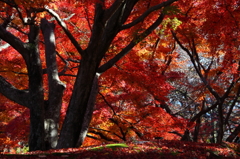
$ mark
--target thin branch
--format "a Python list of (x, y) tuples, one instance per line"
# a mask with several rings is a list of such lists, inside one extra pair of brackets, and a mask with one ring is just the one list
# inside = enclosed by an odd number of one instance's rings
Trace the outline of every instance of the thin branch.
[(67, 74), (59, 74), (59, 76), (66, 76), (73, 77), (77, 77), (77, 75)]
[(108, 137), (102, 133), (97, 131), (92, 130), (88, 132), (91, 133), (101, 136), (100, 137), (100, 138), (105, 140), (108, 141), (118, 142), (118, 140), (112, 139)]
[(92, 27), (89, 19), (88, 10), (86, 7), (87, 6), (84, 6), (84, 10), (86, 13), (86, 18), (88, 25), (89, 28), (92, 33)]
[(172, 56), (171, 56), (176, 47), (176, 45), (174, 41), (174, 45), (170, 53), (170, 55), (167, 55), (165, 60), (164, 63), (165, 61), (165, 66), (161, 74), (164, 75), (168, 68), (169, 68), (172, 61)]
[(226, 116), (225, 121), (224, 123), (227, 124), (231, 114), (236, 103), (239, 97), (240, 93), (240, 87), (238, 87), (237, 95), (235, 97), (231, 105), (230, 106), (229, 110)]
[(70, 58), (68, 58), (67, 61), (70, 61), (76, 63), (81, 63), (81, 60), (77, 60)]
[(88, 134), (85, 136), (96, 140), (100, 140), (100, 139), (94, 136)]
[(60, 18), (58, 14), (47, 6), (45, 6), (46, 11), (52, 15), (57, 21), (58, 23), (62, 28), (72, 43), (77, 50), (81, 55), (83, 55), (83, 51), (81, 47), (73, 36), (68, 29), (66, 23)]
[(10, 27), (14, 28), (16, 30), (25, 35), (29, 35), (28, 34), (19, 28), (16, 24), (12, 22), (9, 26)]
[(204, 84), (215, 98), (217, 99), (215, 100), (220, 100), (221, 98), (217, 92), (212, 88), (206, 78), (205, 79), (202, 73), (201, 74), (201, 69), (197, 66), (195, 62), (196, 62), (196, 59), (194, 58), (194, 54), (198, 54), (196, 52), (193, 54), (185, 47), (183, 45), (180, 41), (176, 35), (177, 34), (173, 31), (171, 31), (174, 38), (178, 44), (188, 55), (189, 56), (192, 63), (193, 64), (196, 71), (199, 76)]
[(232, 142), (235, 137), (240, 133), (240, 123), (231, 134), (226, 140), (226, 141), (231, 142)]
[(199, 56), (197, 52), (195, 41), (193, 37), (191, 39), (191, 44), (192, 48), (191, 46), (192, 54), (195, 58), (195, 62), (197, 63), (198, 70), (201, 70), (201, 67), (205, 73), (206, 71), (205, 67), (201, 64)]
[(160, 37), (158, 37), (154, 45), (153, 52), (152, 50), (152, 55), (151, 59), (154, 59), (155, 54), (157, 49), (160, 42)]
[(183, 135), (177, 131), (174, 131), (170, 132), (167, 133), (171, 133), (177, 135), (181, 137), (183, 137)]
[(118, 115), (117, 114), (112, 106), (106, 99), (102, 93), (98, 92), (102, 97), (104, 101), (111, 109), (114, 115)]
[[(110, 131), (98, 128), (92, 127), (89, 128), (93, 129), (106, 132), (109, 133), (111, 133), (118, 137), (120, 139), (121, 139), (123, 138), (119, 135)], [(91, 132), (90, 130), (89, 132)]]
[[(205, 72), (205, 76), (203, 77), (207, 78), (208, 76), (208, 74), (213, 64), (214, 60), (214, 56), (212, 56), (211, 62), (207, 68)], [(218, 78), (219, 77), (217, 73), (217, 77), (215, 78)]]
[(63, 74), (67, 71), (69, 64), (69, 62), (62, 57), (58, 52), (57, 50), (56, 52), (56, 54), (59, 58), (60, 56), (60, 58), (65, 64), (65, 65), (62, 71), (60, 72), (59, 73), (59, 74)]
[(179, 1), (177, 0), (169, 0), (164, 2), (163, 2), (150, 8), (146, 11), (140, 16), (136, 19), (130, 23), (127, 24), (122, 26), (121, 29), (122, 30), (130, 28), (141, 22), (150, 14), (154, 11), (158, 10), (162, 8), (170, 5), (176, 1)]
[(230, 85), (227, 90), (221, 98), (222, 98), (222, 100), (226, 99), (229, 95), (230, 94), (232, 89), (235, 85), (240, 79), (238, 78), (235, 82), (234, 79), (232, 81)]
[(220, 103), (217, 102), (215, 103), (210, 107), (201, 111), (193, 117), (190, 121), (191, 122), (192, 122), (196, 121), (199, 117), (213, 109), (215, 109), (218, 105)]

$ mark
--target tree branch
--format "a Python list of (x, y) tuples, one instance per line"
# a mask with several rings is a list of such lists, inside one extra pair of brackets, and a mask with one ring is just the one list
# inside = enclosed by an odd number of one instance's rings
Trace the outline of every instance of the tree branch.
[(113, 132), (106, 130), (100, 128), (90, 127), (91, 129), (100, 130), (98, 131), (91, 130), (88, 132), (92, 133), (101, 131), (109, 133), (111, 133), (116, 136), (120, 139), (122, 140), (122, 137), (119, 135)]
[(236, 104), (240, 94), (240, 88), (239, 86), (237, 93), (237, 94), (234, 99), (232, 103), (229, 107), (229, 109), (227, 115), (226, 115), (224, 123), (227, 124), (228, 124), (228, 121), (232, 112), (235, 105)]
[(113, 115), (117, 115), (117, 114), (112, 106), (106, 99), (104, 95), (100, 92), (97, 93), (100, 94), (102, 97), (105, 103), (109, 106), (113, 113)]
[(65, 33), (68, 37), (74, 46), (81, 55), (83, 54), (83, 51), (81, 47), (73, 36), (68, 29), (66, 23), (60, 18), (58, 14), (47, 6), (45, 8), (47, 12), (51, 14), (57, 21), (60, 26), (61, 26)]
[[(112, 139), (108, 137), (102, 133), (97, 131), (92, 130), (88, 132), (91, 133), (101, 136), (100, 137), (100, 138), (106, 140), (107, 141), (120, 142), (118, 140)], [(88, 134), (87, 136), (89, 137)], [(97, 139), (99, 138), (94, 138)], [(91, 136), (91, 138), (92, 138), (92, 137)]]
[(123, 57), (136, 45), (146, 37), (155, 29), (160, 25), (165, 15), (162, 13), (154, 23), (147, 29), (142, 33), (139, 35), (133, 38), (133, 40), (119, 53), (113, 58), (111, 59), (106, 63), (99, 67), (98, 71), (96, 72), (101, 73), (102, 73), (109, 69), (110, 68), (118, 61)]
[(114, 14), (123, 4), (124, 2), (125, 4), (125, 0), (115, 0), (115, 1), (111, 6), (110, 8), (105, 11), (104, 16), (104, 21), (103, 19), (104, 22), (111, 18)]
[(163, 2), (150, 8), (146, 11), (140, 16), (136, 19), (130, 23), (127, 24), (122, 26), (121, 29), (122, 30), (130, 28), (135, 25), (143, 21), (148, 15), (154, 11), (158, 10), (162, 8), (170, 5), (176, 1), (179, 1), (177, 0), (170, 0)]
[(220, 103), (217, 102), (215, 103), (210, 107), (206, 109), (202, 110), (191, 119), (190, 122), (194, 122), (202, 115), (208, 112), (213, 109), (215, 109), (218, 105)]
[(4, 77), (0, 76), (0, 93), (2, 94), (9, 99), (23, 106), (28, 107), (29, 107), (28, 104), (28, 100), (29, 92), (26, 90), (20, 90), (14, 87), (13, 85), (6, 81), (6, 79)]
[(9, 32), (1, 25), (0, 26), (0, 39), (4, 40), (6, 42), (10, 45), (22, 55), (25, 60), (25, 62), (28, 58), (27, 49), (25, 44), (18, 38)]
[[(195, 60), (193, 56), (195, 55), (191, 54), (191, 53), (188, 48), (184, 47), (182, 43), (180, 41), (176, 35), (176, 33), (172, 31), (171, 31), (174, 38), (178, 44), (181, 48), (182, 49), (187, 53), (190, 58), (191, 61), (194, 66), (195, 69), (200, 78), (204, 84), (211, 93), (216, 99), (216, 100), (220, 100), (221, 98), (217, 92), (212, 88), (206, 78), (204, 78), (203, 74), (202, 74), (200, 69), (199, 71), (199, 67), (196, 65), (195, 61), (196, 63), (196, 58)], [(195, 54), (197, 54), (196, 52)]]
[(226, 141), (231, 142), (232, 142), (235, 137), (240, 133), (240, 124), (239, 124), (234, 131), (235, 132), (232, 132), (230, 136), (226, 139)]

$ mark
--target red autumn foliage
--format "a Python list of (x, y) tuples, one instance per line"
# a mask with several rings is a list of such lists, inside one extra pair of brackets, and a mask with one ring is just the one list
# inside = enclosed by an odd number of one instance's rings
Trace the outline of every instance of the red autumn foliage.
[[(158, 10), (154, 10), (143, 20), (130, 28), (126, 27), (152, 8), (164, 1), (137, 1), (128, 17), (120, 28), (110, 28), (108, 33), (110, 34), (121, 28), (111, 39), (110, 43), (104, 41), (107, 36), (98, 41), (100, 45), (110, 45), (106, 48), (101, 48), (100, 51), (106, 50), (99, 61), (99, 69), (116, 57), (130, 44), (135, 45), (122, 58), (114, 63), (111, 68), (103, 72), (99, 78), (99, 91), (97, 96), (92, 118), (88, 131), (88, 136), (82, 146), (88, 146), (105, 143), (120, 142), (126, 142), (146, 140), (150, 141), (162, 137), (167, 140), (179, 139), (190, 140), (201, 142), (216, 142), (221, 143), (223, 139), (232, 142), (239, 134), (239, 111), (238, 100), (240, 93), (239, 82), (240, 78), (239, 73), (239, 17), (240, 5), (237, 0), (205, 1), (179, 0), (172, 6), (165, 7), (160, 12), (165, 15), (164, 20), (146, 37), (147, 31), (159, 17)], [(36, 4), (29, 0), (25, 1), (19, 0), (11, 2), (0, 1), (1, 8), (0, 17), (1, 28), (5, 26), (6, 19), (10, 18), (11, 23), (5, 29), (24, 43), (28, 42), (29, 23), (22, 23), (23, 17), (33, 18), (35, 25), (40, 26), (42, 17), (55, 24), (57, 61), (59, 78), (66, 86), (62, 99), (57, 137), (63, 127), (70, 101), (73, 93), (76, 77), (83, 59), (83, 53), (76, 48), (61, 25), (54, 20), (53, 15), (46, 11), (45, 5), (54, 10), (65, 21), (72, 36), (76, 38), (79, 46), (84, 50), (88, 50), (94, 40), (93, 31), (96, 19), (95, 4), (100, 4), (103, 10), (109, 10), (115, 1), (111, 0), (101, 1), (97, 0), (83, 1), (68, 0), (52, 1), (38, 0)], [(0, 99), (0, 140), (2, 144), (0, 148), (2, 151), (6, 147), (20, 147), (19, 142), (28, 143), (30, 119), (29, 109), (12, 102), (1, 95)], [(1, 61), (0, 76), (20, 90), (29, 90), (29, 81), (28, 75), (30, 71), (21, 55), (15, 48), (0, 40), (0, 57)], [(161, 153), (172, 156), (171, 151), (185, 155), (201, 156), (214, 154), (205, 150), (203, 145), (194, 143), (195, 147), (201, 147), (195, 152), (186, 151), (183, 142), (161, 141), (165, 144), (154, 144), (149, 146), (156, 146), (153, 150), (145, 145), (154, 157), (158, 155), (156, 147), (161, 147)], [(45, 55), (44, 33), (39, 33), (39, 59), (42, 63), (43, 74), (42, 85), (44, 106), (48, 107), (47, 103), (50, 99), (50, 92), (48, 68)], [(231, 153), (226, 150), (219, 149), (221, 156)], [(114, 151), (105, 150), (108, 156), (114, 155)], [(195, 149), (186, 142), (186, 147), (190, 150)], [(133, 147), (125, 151), (131, 153), (135, 151)], [(129, 155), (119, 151), (120, 156)], [(107, 156), (95, 153), (103, 158)], [(184, 139), (186, 133), (191, 133)], [(149, 153), (135, 155), (143, 156)], [(170, 151), (167, 143), (171, 145)], [(83, 90), (86, 85), (81, 85)], [(177, 151), (174, 144), (178, 145)], [(88, 157), (90, 152), (86, 152)], [(107, 22), (103, 25), (107, 26)]]

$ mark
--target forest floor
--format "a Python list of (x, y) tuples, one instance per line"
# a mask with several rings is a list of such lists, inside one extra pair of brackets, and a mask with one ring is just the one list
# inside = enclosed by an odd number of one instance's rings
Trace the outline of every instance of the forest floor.
[(8, 153), (0, 154), (0, 159), (11, 158), (21, 159), (45, 158), (60, 159), (64, 158), (81, 159), (165, 159), (189, 159), (187, 158), (195, 159), (208, 159), (230, 158), (228, 159), (240, 158), (240, 144), (227, 143), (219, 144), (211, 144), (190, 142), (161, 140), (155, 140), (153, 141), (140, 141), (129, 143), (120, 143), (101, 145), (88, 147), (84, 147), (71, 149), (65, 149), (45, 151), (39, 151), (23, 153)]

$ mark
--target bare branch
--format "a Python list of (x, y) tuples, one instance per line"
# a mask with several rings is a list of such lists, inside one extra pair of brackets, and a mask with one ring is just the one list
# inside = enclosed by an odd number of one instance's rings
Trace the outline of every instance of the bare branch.
[[(184, 46), (183, 45), (180, 41), (176, 35), (176, 33), (172, 31), (172, 34), (174, 38), (178, 44), (188, 55), (189, 56), (192, 63), (193, 64), (196, 71), (199, 76), (204, 84), (211, 93), (216, 99), (216, 100), (220, 100), (221, 98), (217, 92), (212, 88), (206, 78), (204, 78), (203, 74), (202, 74), (200, 69), (196, 64), (196, 60), (198, 60), (193, 57), (194, 55)], [(196, 52), (195, 54), (197, 54)]]
[(112, 106), (106, 99), (102, 93), (98, 92), (98, 95), (99, 93), (102, 97), (104, 101), (111, 109), (114, 115), (118, 115), (117, 114)]

